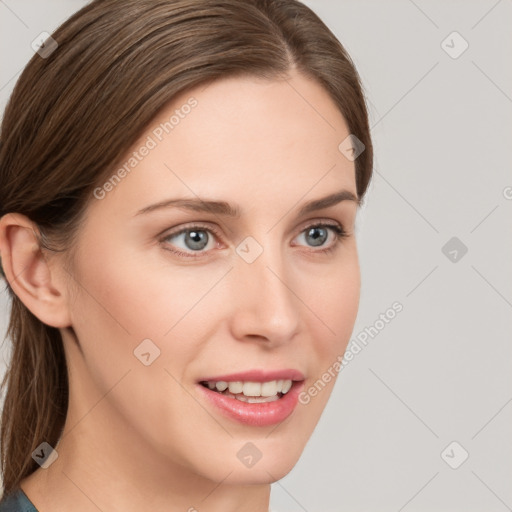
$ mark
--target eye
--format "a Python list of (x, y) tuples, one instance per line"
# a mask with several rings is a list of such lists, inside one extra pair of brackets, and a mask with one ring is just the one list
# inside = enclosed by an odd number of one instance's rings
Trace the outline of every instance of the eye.
[[(215, 239), (221, 239), (220, 233), (213, 228), (200, 225), (194, 225), (183, 228), (177, 232), (168, 234), (161, 239), (165, 249), (170, 251), (182, 257), (196, 258), (201, 257), (218, 245)], [(336, 249), (343, 238), (347, 237), (348, 235), (340, 224), (322, 223), (316, 223), (308, 226), (301, 231), (297, 238), (303, 237), (308, 247), (322, 247), (328, 239), (331, 232), (331, 243), (325, 248), (311, 252), (316, 252), (325, 253)], [(177, 245), (181, 242), (182, 245)]]
[[(208, 252), (204, 250), (210, 242), (210, 249), (217, 244), (211, 244), (214, 240), (216, 236), (220, 238), (220, 236), (217, 231), (212, 228), (199, 225), (194, 225), (183, 229), (175, 233), (171, 233), (165, 236), (162, 240), (165, 244), (171, 240), (176, 240), (181, 241), (184, 246), (180, 247), (186, 251), (196, 252), (200, 254), (193, 254), (176, 249), (167, 247), (165, 248), (181, 256), (188, 257), (200, 257), (203, 253)], [(169, 245), (176, 246), (176, 241)]]
[(298, 238), (302, 237), (307, 241), (307, 245), (314, 247), (323, 246), (329, 237), (329, 232), (334, 233), (332, 236), (333, 240), (327, 247), (315, 252), (327, 253), (336, 249), (343, 238), (347, 238), (348, 234), (340, 224), (322, 223), (318, 223), (307, 226), (300, 234)]

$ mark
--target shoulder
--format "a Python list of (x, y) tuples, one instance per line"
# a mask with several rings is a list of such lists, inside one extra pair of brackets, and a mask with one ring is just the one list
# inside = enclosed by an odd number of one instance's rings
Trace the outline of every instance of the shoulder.
[(4, 496), (0, 502), (0, 512), (38, 512), (21, 488), (19, 488), (8, 495)]

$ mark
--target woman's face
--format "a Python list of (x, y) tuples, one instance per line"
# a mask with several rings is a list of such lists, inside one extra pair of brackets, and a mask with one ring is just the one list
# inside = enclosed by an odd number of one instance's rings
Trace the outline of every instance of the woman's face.
[[(69, 429), (82, 416), (78, 428), (87, 430), (87, 423), (103, 424), (103, 436), (115, 445), (142, 446), (150, 460), (216, 481), (239, 483), (263, 483), (282, 478), (295, 465), (325, 406), (335, 381), (324, 378), (315, 397), (306, 391), (330, 369), (331, 374), (350, 337), (358, 310), (360, 279), (354, 224), (357, 211), (355, 165), (337, 147), (350, 135), (346, 123), (326, 91), (316, 83), (295, 73), (289, 81), (228, 78), (186, 92), (161, 112), (119, 166), (113, 169), (111, 183), (97, 189), (82, 226), (69, 278), (69, 309), (73, 328), (83, 351), (76, 350), (69, 331), (63, 330), (70, 373)], [(203, 381), (215, 381), (238, 396), (234, 398), (206, 388)], [(340, 193), (339, 200), (317, 209), (303, 207)], [(249, 403), (246, 396), (262, 393), (271, 396), (267, 403)], [(273, 381), (284, 381), (284, 392), (292, 379), (292, 388), (282, 397)], [(337, 226), (347, 234), (337, 239)]]

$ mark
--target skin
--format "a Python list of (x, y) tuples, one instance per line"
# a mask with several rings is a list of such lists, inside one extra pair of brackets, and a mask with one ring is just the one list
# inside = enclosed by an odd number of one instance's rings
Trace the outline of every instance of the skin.
[[(39, 252), (30, 219), (17, 214), (8, 214), (0, 220), (0, 249), (7, 277), (16, 294), (40, 320), (61, 330), (70, 374), (70, 405), (63, 436), (57, 446), (58, 458), (48, 469), (39, 469), (21, 482), (22, 488), (40, 511), (136, 511), (145, 510), (229, 512), (267, 512), (271, 483), (285, 476), (297, 462), (324, 409), (336, 379), (332, 379), (307, 405), (299, 403), (292, 415), (278, 426), (245, 426), (221, 414), (200, 396), (196, 382), (202, 377), (255, 369), (297, 368), (306, 376), (305, 389), (309, 388), (345, 350), (356, 319), (360, 292), (360, 273), (354, 227), (358, 204), (350, 199), (299, 218), (296, 214), (304, 203), (346, 189), (356, 195), (355, 166), (337, 148), (349, 134), (345, 120), (322, 86), (293, 71), (288, 81), (236, 77), (222, 80), (184, 92), (160, 113), (133, 149), (139, 148), (154, 128), (194, 95), (199, 104), (102, 200), (92, 199), (81, 227), (72, 265), (67, 266), (61, 255)], [(240, 205), (240, 219), (170, 207), (139, 216), (139, 209), (166, 199), (197, 196)], [(220, 237), (208, 232), (209, 242), (198, 259), (181, 257), (166, 249), (171, 248), (194, 254), (182, 235), (163, 240), (164, 236), (195, 223), (218, 229)], [(322, 246), (315, 246), (306, 228), (316, 222), (342, 224), (348, 236), (337, 243), (333, 230)], [(236, 253), (237, 246), (249, 235), (261, 245), (263, 253), (250, 265)], [(147, 337), (162, 351), (150, 366), (144, 366), (132, 352)], [(250, 440), (263, 455), (256, 465), (248, 469), (237, 457), (237, 452)], [(330, 254), (319, 250), (336, 245)]]

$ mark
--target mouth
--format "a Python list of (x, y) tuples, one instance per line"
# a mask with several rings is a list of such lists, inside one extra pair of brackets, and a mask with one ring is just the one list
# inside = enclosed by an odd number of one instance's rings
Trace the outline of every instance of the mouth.
[[(212, 408), (214, 413), (220, 413), (229, 418), (245, 425), (258, 426), (274, 425), (283, 421), (292, 414), (298, 402), (298, 397), (303, 388), (305, 383), (303, 375), (298, 372), (287, 372), (284, 376), (282, 371), (278, 376), (287, 378), (276, 378), (276, 373), (249, 372), (242, 375), (253, 380), (242, 380), (241, 374), (201, 380), (197, 383), (200, 394), (204, 398), (207, 405)], [(271, 381), (269, 377), (274, 377)]]

